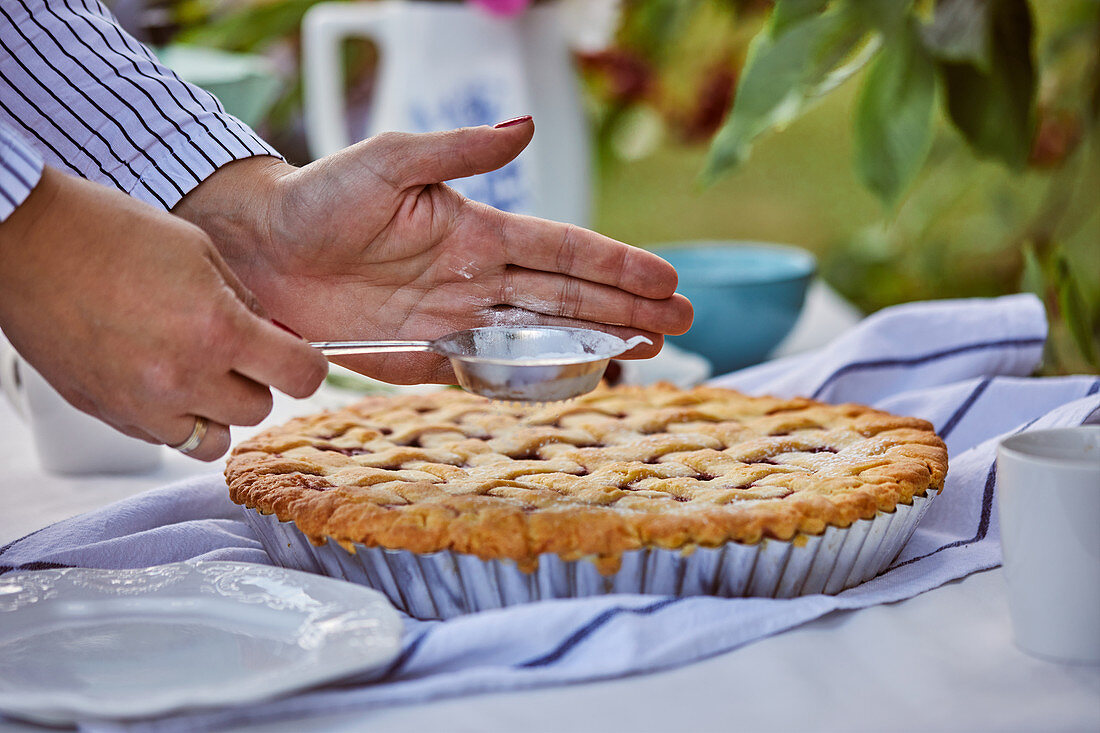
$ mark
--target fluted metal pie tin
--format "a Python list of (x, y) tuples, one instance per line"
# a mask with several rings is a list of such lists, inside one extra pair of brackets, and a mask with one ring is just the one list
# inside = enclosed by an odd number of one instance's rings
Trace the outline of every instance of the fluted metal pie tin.
[(275, 564), (351, 581), (381, 590), (396, 607), (419, 619), (445, 619), (468, 613), (542, 600), (626, 593), (683, 596), (701, 595), (785, 598), (819, 593), (834, 594), (877, 576), (895, 560), (938, 492), (914, 497), (911, 505), (898, 505), (893, 512), (880, 512), (872, 519), (861, 519), (846, 528), (828, 527), (822, 535), (801, 537), (792, 541), (766, 539), (755, 545), (729, 542), (717, 548), (696, 547), (689, 551), (650, 548), (624, 552), (620, 570), (609, 576), (601, 575), (594, 563), (585, 559), (566, 561), (553, 554), (540, 555), (537, 570), (526, 574), (511, 560), (482, 560), (476, 556), (448, 551), (422, 554), (355, 544), (350, 552), (332, 539), (317, 547), (290, 522), (280, 522), (276, 516), (245, 509), (245, 515)]

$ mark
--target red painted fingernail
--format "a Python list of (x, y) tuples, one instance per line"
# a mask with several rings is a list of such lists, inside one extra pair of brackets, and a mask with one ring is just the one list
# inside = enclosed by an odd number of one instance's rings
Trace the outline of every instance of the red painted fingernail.
[(303, 337), (293, 329), (277, 320), (271, 318), (271, 322), (278, 327), (291, 334), (301, 339)]
[(494, 124), (494, 129), (499, 129), (518, 125), (532, 120), (532, 115), (522, 115), (524, 116), (517, 117)]

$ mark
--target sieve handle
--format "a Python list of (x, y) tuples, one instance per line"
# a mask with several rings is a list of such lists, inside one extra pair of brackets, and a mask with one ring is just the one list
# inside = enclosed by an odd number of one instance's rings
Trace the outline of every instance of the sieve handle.
[(310, 342), (310, 346), (320, 350), (325, 356), (352, 355), (398, 352), (417, 352), (430, 351), (432, 346), (431, 341), (409, 340), (388, 340), (384, 341), (345, 341), (323, 342)]
[(628, 351), (642, 344), (652, 345), (652, 341), (646, 337), (638, 335), (633, 337), (625, 342), (623, 352)]

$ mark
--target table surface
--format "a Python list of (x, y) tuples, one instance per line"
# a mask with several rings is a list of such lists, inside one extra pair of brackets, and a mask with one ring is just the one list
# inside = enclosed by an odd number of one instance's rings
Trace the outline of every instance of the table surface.
[[(856, 611), (835, 612), (798, 628), (683, 667), (620, 679), (510, 693), (485, 694), (373, 711), (248, 728), (267, 731), (331, 730), (412, 731), (615, 731), (686, 730), (927, 731), (1100, 731), (1100, 665), (1066, 665), (1035, 659), (1019, 651), (1013, 643), (1002, 572), (998, 569), (971, 576), (905, 601)], [(0, 545), (47, 524), (175, 480), (221, 469), (219, 464), (202, 464), (167, 450), (162, 468), (142, 475), (115, 477), (64, 477), (44, 473), (37, 462), (30, 433), (5, 400), (0, 400), (0, 492), (5, 508), (0, 514)], [(267, 424), (316, 410), (318, 402), (279, 399)], [(42, 729), (11, 722), (0, 724), (4, 733)], [(235, 430), (235, 437), (245, 437), (251, 430)]]

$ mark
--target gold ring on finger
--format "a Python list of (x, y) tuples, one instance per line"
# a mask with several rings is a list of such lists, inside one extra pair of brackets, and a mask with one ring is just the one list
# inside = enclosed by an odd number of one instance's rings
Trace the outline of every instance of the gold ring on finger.
[(208, 425), (208, 421), (204, 418), (200, 416), (196, 416), (194, 426), (190, 435), (181, 443), (174, 445), (167, 446), (186, 455), (192, 453), (201, 443), (207, 431)]

